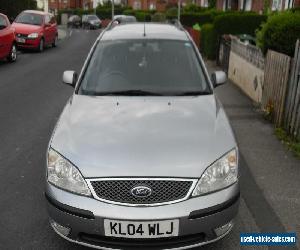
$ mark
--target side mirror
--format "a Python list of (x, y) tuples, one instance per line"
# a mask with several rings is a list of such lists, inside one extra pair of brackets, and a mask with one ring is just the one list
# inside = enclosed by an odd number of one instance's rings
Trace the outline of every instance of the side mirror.
[(226, 83), (227, 79), (227, 76), (225, 72), (221, 71), (214, 71), (216, 72), (212, 73), (211, 78), (213, 85), (215, 88), (221, 85)]
[(63, 74), (63, 83), (68, 84), (74, 87), (75, 87), (77, 79), (77, 73), (74, 71), (65, 71)]

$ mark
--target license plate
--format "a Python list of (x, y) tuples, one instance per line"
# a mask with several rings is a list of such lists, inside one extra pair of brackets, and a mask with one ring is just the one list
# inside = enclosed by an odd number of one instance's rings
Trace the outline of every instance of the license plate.
[(179, 219), (172, 220), (156, 221), (145, 221), (141, 222), (133, 221), (122, 221), (106, 219), (105, 218), (104, 223), (105, 236), (119, 237), (126, 238), (156, 238), (171, 237), (178, 236), (179, 228)]
[(26, 39), (22, 38), (17, 38), (17, 42), (21, 43), (25, 43), (26, 41)]

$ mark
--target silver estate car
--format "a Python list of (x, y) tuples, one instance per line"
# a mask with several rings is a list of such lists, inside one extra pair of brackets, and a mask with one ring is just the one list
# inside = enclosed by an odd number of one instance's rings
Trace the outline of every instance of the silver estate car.
[(64, 71), (63, 82), (75, 87), (74, 92), (65, 107), (54, 130), (47, 153), (46, 186), (45, 192), (51, 225), (57, 234), (69, 241), (90, 247), (101, 249), (187, 249), (216, 241), (222, 238), (231, 231), (238, 210), (240, 194), (239, 190), (238, 149), (231, 127), (221, 104), (214, 93), (214, 88), (226, 82), (226, 73), (218, 71), (209, 76), (199, 52), (188, 33), (178, 25), (142, 23), (120, 25), (104, 30), (96, 41), (90, 52), (79, 76), (73, 71)]

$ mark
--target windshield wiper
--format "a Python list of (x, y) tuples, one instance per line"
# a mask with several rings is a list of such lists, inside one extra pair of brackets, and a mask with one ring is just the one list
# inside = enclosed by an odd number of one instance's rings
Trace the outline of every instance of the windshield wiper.
[(209, 91), (189, 91), (185, 92), (181, 92), (177, 94), (174, 95), (178, 96), (193, 96), (204, 95), (208, 95), (213, 94)]
[(150, 91), (142, 90), (124, 90), (120, 91), (116, 91), (100, 92), (96, 92), (91, 95), (102, 96), (162, 96), (162, 94), (160, 93)]

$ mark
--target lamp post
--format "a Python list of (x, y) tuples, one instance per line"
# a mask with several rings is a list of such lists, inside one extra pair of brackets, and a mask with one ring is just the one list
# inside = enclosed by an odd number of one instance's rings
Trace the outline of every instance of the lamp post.
[(114, 17), (114, 0), (112, 0), (112, 21)]
[(178, 0), (178, 18), (177, 16), (179, 23), (180, 21), (181, 7), (181, 0)]

